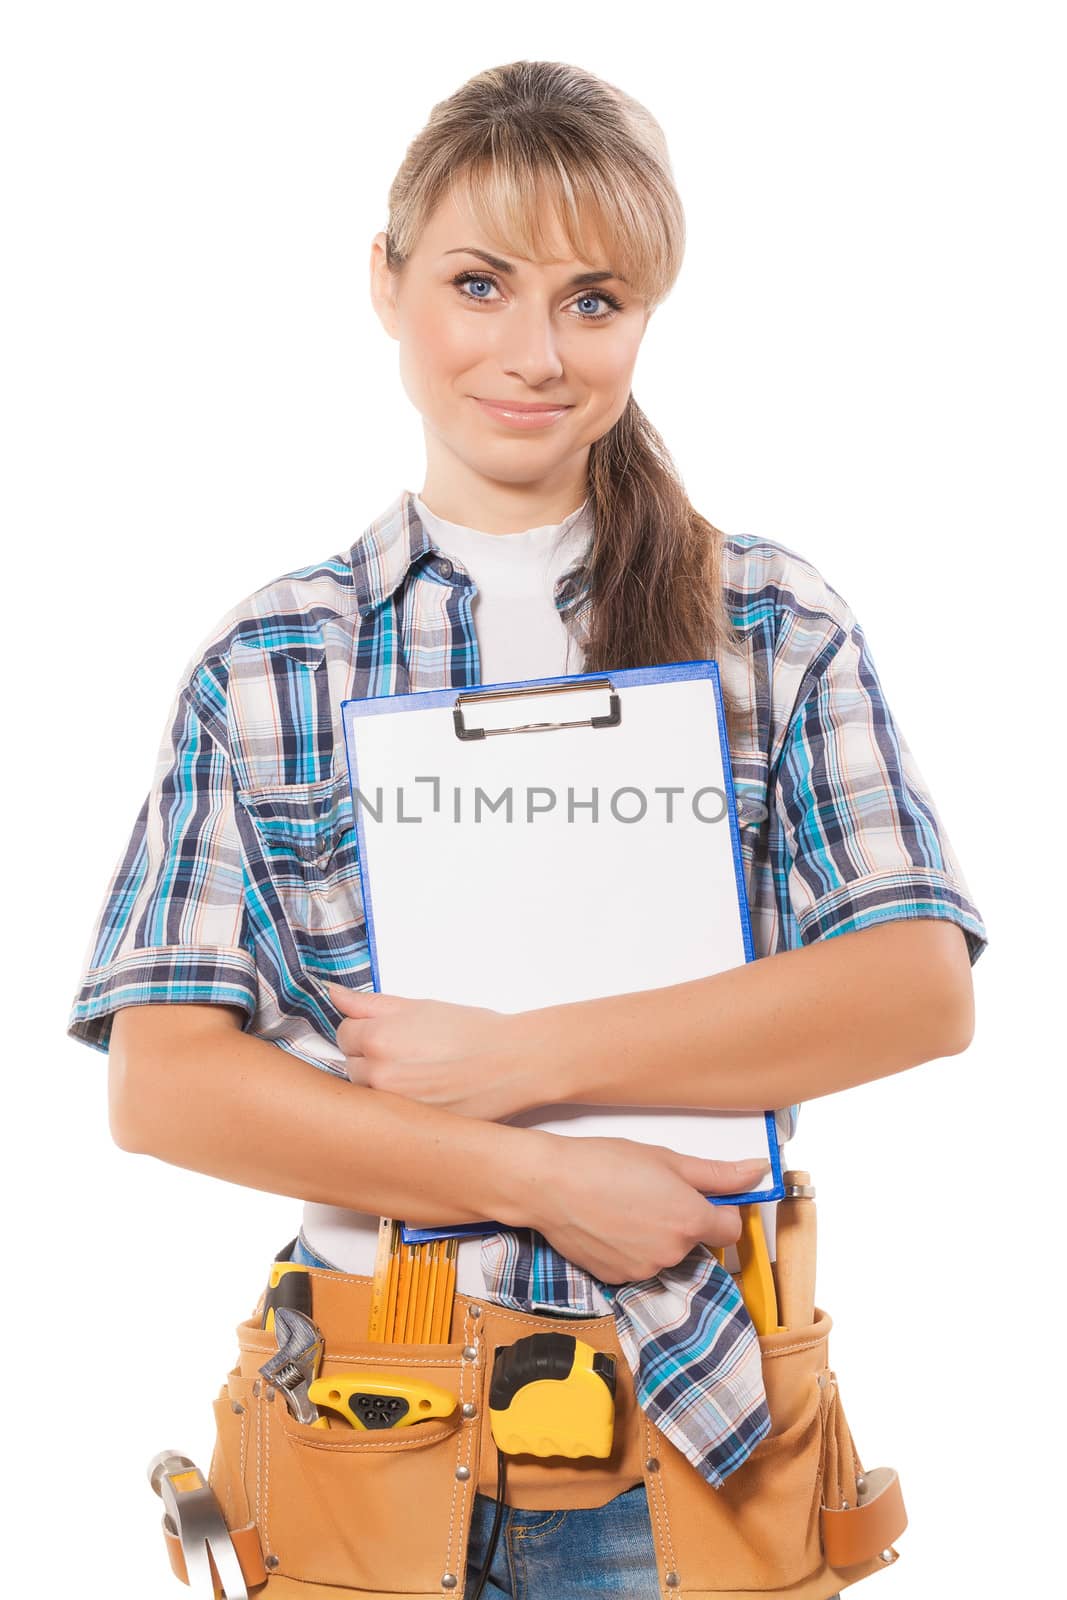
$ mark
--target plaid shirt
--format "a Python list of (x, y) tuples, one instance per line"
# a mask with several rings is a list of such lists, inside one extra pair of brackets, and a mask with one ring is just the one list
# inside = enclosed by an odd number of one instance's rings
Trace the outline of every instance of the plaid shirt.
[[(69, 1021), (69, 1034), (105, 1051), (115, 1010), (136, 1003), (219, 1002), (243, 1009), (247, 1030), (330, 1072), (344, 1072), (334, 1034), (342, 1019), (323, 986), (326, 980), (373, 987), (340, 711), (342, 700), (479, 683), (470, 579), (436, 548), (405, 489), (345, 552), (287, 574), (230, 609), (193, 653), (172, 702), (150, 787), (102, 903)], [(896, 918), (945, 918), (963, 928), (973, 965), (986, 944), (986, 932), (922, 776), (888, 708), (862, 631), (848, 605), (808, 561), (776, 542), (742, 534), (724, 540), (723, 582), (742, 657), (720, 661), (721, 682), (749, 712), (731, 757), (754, 947), (757, 958)], [(644, 1408), (710, 1482), (722, 1482), (769, 1430), (757, 1343), (729, 1274), (702, 1247), (652, 1283), (608, 1290)], [(590, 1310), (592, 1279), (530, 1230), (508, 1230), (482, 1242), (489, 1293), (504, 1304)], [(586, 571), (579, 560), (556, 581), (556, 606), (580, 647), (586, 642), (590, 607)], [(779, 1111), (779, 1136), (792, 1137), (799, 1107)]]

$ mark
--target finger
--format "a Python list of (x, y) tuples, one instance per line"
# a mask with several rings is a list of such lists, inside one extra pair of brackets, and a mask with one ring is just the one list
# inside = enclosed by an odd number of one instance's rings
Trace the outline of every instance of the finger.
[(366, 1021), (354, 1019), (347, 1019), (338, 1026), (335, 1037), (337, 1044), (346, 1057), (356, 1058), (365, 1056), (364, 1044), (366, 1031)]
[(679, 1174), (704, 1194), (734, 1193), (750, 1189), (771, 1166), (768, 1160), (761, 1158), (743, 1162), (737, 1162), (678, 1154)]
[(742, 1227), (739, 1207), (726, 1205), (709, 1206), (709, 1221), (707, 1229), (702, 1235), (701, 1242), (710, 1247), (718, 1247), (729, 1244), (736, 1244), (740, 1236)]
[(344, 1064), (346, 1076), (351, 1083), (358, 1086), (372, 1087), (370, 1070), (366, 1058), (346, 1054)]
[(325, 985), (331, 1000), (339, 1010), (349, 1017), (364, 1019), (379, 1015), (390, 1009), (396, 1009), (389, 1004), (395, 997), (373, 991), (353, 989), (328, 980)]

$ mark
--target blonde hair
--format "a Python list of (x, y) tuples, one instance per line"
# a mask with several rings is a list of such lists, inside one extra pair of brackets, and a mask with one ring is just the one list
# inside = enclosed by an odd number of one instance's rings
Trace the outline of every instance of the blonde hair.
[[(620, 89), (571, 64), (544, 61), (519, 61), (482, 71), (433, 107), (427, 123), (409, 146), (388, 193), (387, 254), (390, 270), (401, 273), (426, 223), (446, 194), (460, 198), (487, 235), (509, 252), (531, 259), (547, 259), (546, 219), (557, 220), (576, 258), (593, 261), (606, 247), (612, 268), (651, 311), (668, 295), (682, 264), (686, 227), (662, 129), (647, 109)], [(740, 653), (722, 588), (722, 533), (692, 507), (666, 446), (631, 394), (616, 424), (590, 447), (587, 473), (594, 521), (588, 572), (592, 605), (583, 671), (595, 672)], [(733, 707), (724, 688), (728, 733), (732, 747), (748, 720), (748, 708)]]

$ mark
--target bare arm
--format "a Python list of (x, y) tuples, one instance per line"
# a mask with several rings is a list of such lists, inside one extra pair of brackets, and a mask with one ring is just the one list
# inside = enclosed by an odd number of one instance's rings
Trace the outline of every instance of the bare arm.
[(704, 1194), (741, 1192), (759, 1173), (626, 1140), (583, 1138), (578, 1161), (573, 1138), (468, 1117), (333, 1076), (241, 1030), (242, 1014), (234, 1008), (177, 1003), (122, 1008), (114, 1019), (109, 1058), (109, 1111), (112, 1134), (120, 1147), (247, 1186), (420, 1225), (495, 1220), (508, 1227), (536, 1227), (568, 1258), (608, 1284), (641, 1280), (681, 1260), (698, 1242), (717, 1245), (736, 1241), (741, 1225), (736, 1206), (709, 1206)]
[(126, 1007), (115, 1013), (109, 1053), (109, 1116), (112, 1135), (119, 1147), (253, 1188), (376, 1215), (399, 1217), (415, 1225), (496, 1220), (509, 1225), (528, 1225), (540, 1212), (538, 1198), (552, 1135), (462, 1116), (338, 1078), (241, 1029), (242, 1014), (232, 1007), (181, 1003)]
[(961, 1051), (970, 1044), (974, 1026), (973, 986), (965, 937), (957, 925), (932, 919), (899, 919), (781, 953), (708, 977), (661, 988), (548, 1007), (519, 1015), (512, 1043), (527, 1077), (560, 1101), (761, 1110), (803, 1102)]

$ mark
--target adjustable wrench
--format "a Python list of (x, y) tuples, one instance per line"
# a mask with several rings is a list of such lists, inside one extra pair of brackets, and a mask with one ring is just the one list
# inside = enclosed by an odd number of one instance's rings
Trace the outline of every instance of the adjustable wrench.
[(329, 1428), (329, 1421), (311, 1401), (308, 1393), (309, 1385), (317, 1376), (324, 1348), (323, 1336), (314, 1322), (300, 1311), (279, 1305), (274, 1312), (274, 1325), (278, 1349), (259, 1369), (261, 1375), (281, 1391), (292, 1415), (299, 1423)]

